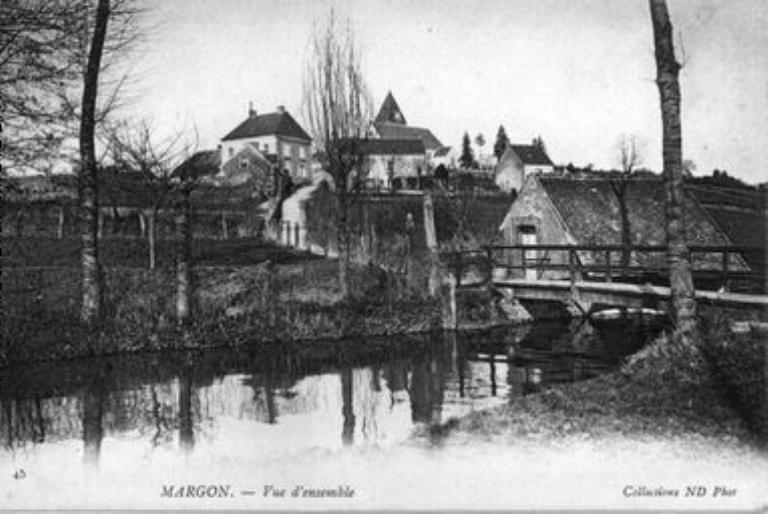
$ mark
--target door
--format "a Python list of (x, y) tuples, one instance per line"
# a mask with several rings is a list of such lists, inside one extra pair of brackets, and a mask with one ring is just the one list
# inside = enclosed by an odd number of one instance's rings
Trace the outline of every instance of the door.
[[(525, 274), (525, 279), (530, 280), (534, 280), (538, 278), (538, 273), (536, 268), (538, 257), (538, 251), (534, 249), (529, 250), (524, 250), (523, 254)], [(520, 245), (527, 246), (537, 245), (538, 241), (536, 229), (534, 226), (527, 225), (519, 227), (519, 237)]]

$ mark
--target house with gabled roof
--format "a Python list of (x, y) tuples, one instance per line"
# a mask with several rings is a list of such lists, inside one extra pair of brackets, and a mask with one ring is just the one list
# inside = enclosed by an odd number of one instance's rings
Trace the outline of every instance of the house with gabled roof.
[(509, 144), (499, 160), (496, 167), (494, 179), (497, 186), (506, 192), (514, 191), (519, 192), (526, 176), (532, 173), (549, 173), (554, 171), (554, 164), (541, 146), (533, 144), (528, 145), (514, 144)]
[(242, 161), (243, 155), (239, 153), (248, 146), (259, 152), (276, 166), (278, 171), (287, 173), (296, 181), (310, 180), (311, 176), (311, 138), (301, 126), (283, 106), (278, 106), (276, 112), (260, 114), (255, 111), (251, 105), (246, 119), (222, 138), (220, 146), (221, 161), (224, 165), (239, 154)]
[[(523, 186), (510, 208), (500, 228), (503, 240), (509, 245), (622, 245), (619, 201), (607, 177), (574, 178), (532, 173), (525, 178)], [(665, 245), (664, 185), (661, 177), (630, 178), (625, 195), (630, 224), (631, 245)], [(731, 242), (693, 195), (685, 193), (685, 211), (686, 243), (691, 246), (731, 246)], [(632, 252), (631, 265), (658, 269), (666, 266), (666, 253)], [(721, 255), (696, 253), (692, 255), (694, 269), (719, 270), (721, 265)], [(569, 265), (566, 252), (546, 252), (531, 250), (527, 258), (545, 260), (551, 264)], [(598, 262), (603, 256), (588, 252), (578, 252), (579, 261), (586, 264)], [(730, 270), (748, 270), (746, 263), (739, 255), (731, 255)], [(562, 272), (548, 270), (536, 276), (547, 278), (560, 278)]]

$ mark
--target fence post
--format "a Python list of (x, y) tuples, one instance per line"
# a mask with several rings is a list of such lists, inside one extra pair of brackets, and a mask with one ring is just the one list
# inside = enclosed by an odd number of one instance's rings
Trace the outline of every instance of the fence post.
[(155, 246), (156, 232), (155, 213), (150, 211), (147, 217), (148, 225), (148, 235), (149, 257), (149, 269), (154, 270), (156, 265)]
[(606, 269), (606, 282), (611, 283), (612, 281), (611, 257), (611, 250), (606, 250), (605, 252), (606, 264), (607, 268)]
[(457, 300), (456, 296), (457, 292), (457, 284), (454, 276), (449, 275), (447, 282), (449, 282), (441, 288), (443, 292), (442, 302), (443, 328), (447, 330), (456, 330), (458, 327), (458, 321)]
[(300, 226), (298, 222), (297, 222), (295, 223), (294, 224), (294, 239), (295, 243), (294, 247), (298, 249), (300, 246)]
[(727, 292), (730, 289), (729, 284), (728, 276), (729, 260), (729, 251), (726, 249), (722, 251), (722, 263), (721, 270), (722, 274), (721, 281), (722, 281), (721, 286), (723, 290)]
[(228, 237), (228, 230), (226, 218), (226, 214), (224, 210), (222, 210), (221, 213), (221, 219), (222, 235), (222, 239), (227, 239)]
[(526, 249), (524, 248), (519, 248), (519, 249), (521, 253), (521, 265), (523, 277), (525, 279), (527, 279), (527, 262)]
[(569, 259), (570, 291), (572, 300), (576, 300), (578, 296), (578, 293), (576, 285), (576, 259), (575, 250), (569, 248), (568, 253)]
[(374, 264), (378, 262), (378, 244), (376, 227), (375, 223), (370, 226), (370, 241), (371, 249), (370, 253), (371, 253), (372, 260)]
[(63, 207), (59, 205), (58, 210), (58, 221), (57, 238), (59, 239), (63, 239), (64, 219), (64, 214)]
[(103, 233), (104, 217), (100, 209), (97, 213), (97, 236), (98, 240), (103, 238)]

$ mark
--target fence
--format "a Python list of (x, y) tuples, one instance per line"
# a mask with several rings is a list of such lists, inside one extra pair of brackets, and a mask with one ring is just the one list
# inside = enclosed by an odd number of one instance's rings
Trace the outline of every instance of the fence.
[[(459, 278), (469, 269), (477, 270), (486, 280), (495, 269), (501, 270), (510, 278), (585, 280), (610, 282), (649, 283), (663, 285), (668, 283), (667, 247), (658, 245), (633, 246), (613, 245), (492, 245), (476, 250), (443, 253), (450, 270)], [(753, 247), (719, 246), (690, 246), (693, 279), (696, 288), (755, 293), (766, 292), (766, 277), (764, 272), (749, 269), (741, 255), (761, 250)]]
[[(4, 202), (2, 209), (2, 262), (4, 267), (77, 267), (79, 262), (79, 236), (77, 203), (71, 199), (64, 198), (56, 200)], [(102, 262), (108, 267), (151, 268), (173, 265), (176, 234), (175, 220), (176, 209), (168, 202), (156, 208), (150, 206), (100, 205), (98, 219), (98, 239)], [(254, 201), (222, 203), (192, 202), (190, 225), (192, 234), (193, 255), (199, 256), (208, 264), (215, 264), (217, 252), (223, 261), (232, 264), (232, 253), (246, 258), (247, 248), (252, 248), (255, 263), (265, 252), (257, 251), (266, 245), (263, 239), (265, 215)], [(240, 264), (253, 263), (242, 258)]]

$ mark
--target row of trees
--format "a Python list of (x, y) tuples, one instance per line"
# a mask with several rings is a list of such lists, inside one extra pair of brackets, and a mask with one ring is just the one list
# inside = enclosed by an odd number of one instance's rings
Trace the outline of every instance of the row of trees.
[[(474, 154), (469, 134), (466, 131), (462, 139), (461, 152), (459, 159), (460, 165), (465, 168), (476, 168), (479, 166)], [(493, 148), (493, 154), (498, 161), (502, 156), (510, 144), (510, 141), (506, 133), (504, 126), (500, 125)], [(486, 142), (485, 137), (482, 133), (478, 133), (475, 137), (474, 141), (475, 145), (482, 149)], [(546, 152), (544, 141), (541, 136), (537, 136), (532, 140), (532, 144), (539, 147)]]
[(180, 136), (156, 145), (150, 124), (143, 122), (129, 124), (114, 121), (129, 77), (124, 64), (145, 34), (140, 21), (144, 12), (136, 0), (9, 0), (0, 5), (0, 101), (3, 107), (4, 141), (3, 170), (50, 170), (54, 163), (70, 164), (78, 173), (78, 224), (81, 242), (81, 321), (92, 326), (100, 319), (102, 307), (102, 284), (98, 244), (98, 173), (106, 161), (140, 172), (156, 193), (156, 205), (167, 195), (171, 170), (190, 150), (180, 144)]

